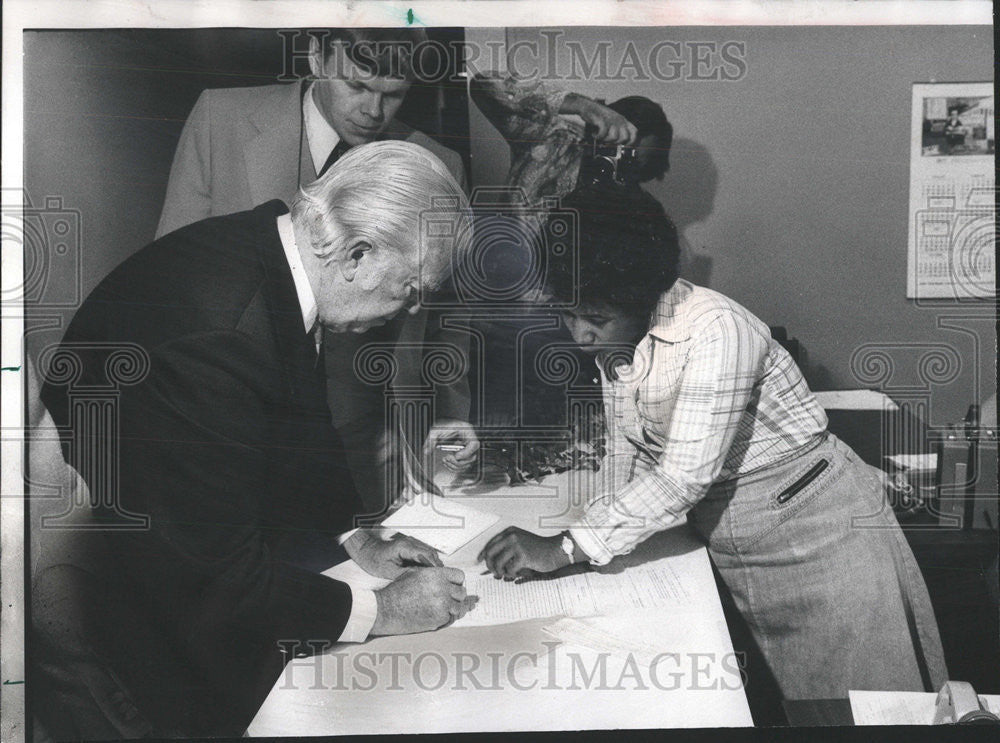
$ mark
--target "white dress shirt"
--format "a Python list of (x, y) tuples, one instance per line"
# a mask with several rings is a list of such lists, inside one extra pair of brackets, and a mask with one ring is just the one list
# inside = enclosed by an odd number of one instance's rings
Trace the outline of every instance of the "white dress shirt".
[(310, 154), (316, 174), (318, 175), (330, 154), (339, 143), (341, 139), (339, 135), (327, 121), (317, 106), (313, 97), (314, 86), (310, 85), (306, 92), (303, 102), (303, 118)]
[[(320, 336), (317, 321), (318, 312), (315, 297), (308, 279), (295, 239), (290, 214), (282, 214), (277, 219), (277, 229), (293, 279), (300, 307), (302, 312), (305, 332), (314, 332), (318, 353)], [(351, 587), (352, 599), (351, 614), (338, 642), (362, 642), (367, 638), (377, 618), (377, 601), (373, 591)]]

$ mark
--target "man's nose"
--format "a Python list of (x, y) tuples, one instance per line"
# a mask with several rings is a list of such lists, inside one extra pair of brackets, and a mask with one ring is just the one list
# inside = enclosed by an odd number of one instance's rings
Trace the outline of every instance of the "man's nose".
[(594, 334), (584, 328), (577, 321), (571, 320), (567, 323), (570, 334), (573, 338), (575, 343), (580, 346), (585, 346), (592, 345), (595, 340)]
[(383, 108), (383, 97), (381, 93), (375, 93), (366, 97), (363, 107), (363, 112), (367, 117), (381, 123), (384, 115)]

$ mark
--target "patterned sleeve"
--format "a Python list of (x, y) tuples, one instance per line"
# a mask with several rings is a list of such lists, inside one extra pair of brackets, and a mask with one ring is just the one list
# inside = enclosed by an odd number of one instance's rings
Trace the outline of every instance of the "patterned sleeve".
[(632, 476), (635, 457), (635, 450), (624, 434), (622, 426), (617, 423), (616, 410), (618, 406), (614, 394), (614, 388), (604, 377), (601, 371), (604, 393), (604, 417), (606, 425), (606, 451), (600, 466), (599, 490), (592, 494), (591, 500), (599, 500), (604, 494), (617, 492), (626, 485)]
[(568, 91), (553, 89), (540, 81), (519, 80), (515, 78), (494, 73), (473, 76), (470, 82), (470, 95), (477, 106), (504, 137), (513, 150), (529, 148), (544, 140), (547, 133), (559, 117), (559, 112)]
[[(611, 491), (589, 505), (580, 525), (572, 530), (574, 539), (596, 564), (605, 564), (615, 555), (627, 553), (651, 535), (676, 523), (700, 500), (720, 473), (741, 419), (750, 405), (753, 391), (762, 371), (770, 344), (757, 330), (729, 312), (712, 320), (701, 332), (688, 354), (676, 396), (672, 401), (662, 400), (659, 421), (666, 421), (663, 452), (656, 464), (643, 467), (625, 486)], [(649, 396), (656, 398), (657, 380), (666, 371), (654, 357)]]

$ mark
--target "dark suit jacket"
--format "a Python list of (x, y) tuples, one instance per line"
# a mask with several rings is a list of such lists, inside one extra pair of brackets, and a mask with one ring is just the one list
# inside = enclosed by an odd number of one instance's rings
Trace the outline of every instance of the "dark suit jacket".
[[(207, 90), (199, 98), (186, 123), (175, 154), (157, 236), (207, 217), (247, 210), (272, 198), (290, 203), (300, 185), (314, 181), (316, 174), (307, 142), (303, 137), (301, 83)], [(421, 387), (424, 344), (448, 344), (468, 354), (469, 338), (463, 331), (441, 328), (441, 313), (423, 310), (414, 315), (401, 314), (382, 329), (339, 339), (337, 346), (327, 343), (328, 394), (334, 421), (350, 450), (350, 460), (369, 508), (385, 506), (381, 480), (382, 471), (371, 459), (378, 432), (371, 422), (384, 420), (384, 398), (381, 390), (359, 380), (354, 370), (354, 357), (367, 342), (394, 344), (399, 373), (393, 383), (399, 388)], [(463, 162), (457, 153), (398, 120), (391, 121), (382, 138), (404, 140), (421, 146), (437, 155), (464, 189), (467, 184)], [(436, 417), (468, 420), (470, 405), (469, 383), (465, 376), (454, 383), (436, 386)]]
[[(136, 343), (149, 354), (149, 375), (138, 384), (121, 386), (117, 403), (120, 435), (119, 503), (126, 511), (150, 516), (149, 530), (104, 532), (115, 565), (107, 580), (121, 587), (129, 615), (120, 644), (119, 673), (136, 680), (140, 708), (155, 719), (190, 734), (241, 734), (283, 667), (277, 641), (337, 640), (352, 610), (350, 587), (313, 572), (343, 556), (333, 536), (351, 527), (351, 516), (360, 509), (326, 405), (324, 383), (312, 338), (306, 334), (293, 282), (274, 222), (285, 206), (272, 201), (251, 211), (201, 221), (158, 240), (119, 265), (87, 298), (68, 329), (62, 346), (81, 355), (81, 375), (71, 388), (46, 381), (41, 398), (60, 426), (75, 426), (69, 393), (106, 382), (108, 349), (85, 350), (86, 343)], [(179, 664), (190, 695), (162, 694), (174, 700), (165, 709), (156, 692), (158, 673), (178, 684), (170, 663)], [(68, 456), (86, 478), (93, 498), (100, 499), (99, 471), (86, 464), (87, 439), (82, 450)], [(142, 633), (164, 641), (160, 658), (143, 657)], [(114, 509), (96, 508), (94, 520), (121, 521)]]

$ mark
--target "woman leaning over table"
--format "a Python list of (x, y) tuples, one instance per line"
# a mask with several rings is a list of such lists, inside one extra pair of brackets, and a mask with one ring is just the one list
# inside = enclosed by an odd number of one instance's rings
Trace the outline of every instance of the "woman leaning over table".
[(492, 538), (480, 556), (497, 577), (509, 579), (534, 572), (549, 572), (583, 560), (600, 566), (686, 517), (703, 540), (786, 699), (845, 698), (849, 689), (933, 691), (947, 679), (938, 631), (923, 579), (886, 498), (879, 474), (826, 429), (827, 419), (790, 355), (771, 338), (767, 325), (728, 297), (676, 278), (678, 241), (675, 228), (647, 195), (585, 190), (573, 193), (563, 205), (580, 211), (578, 271), (556, 267), (548, 283), (553, 298), (571, 301), (575, 282), (581, 299), (563, 316), (576, 343), (595, 356), (602, 379), (608, 442), (600, 486), (578, 525), (556, 537), (543, 537), (512, 527)]

